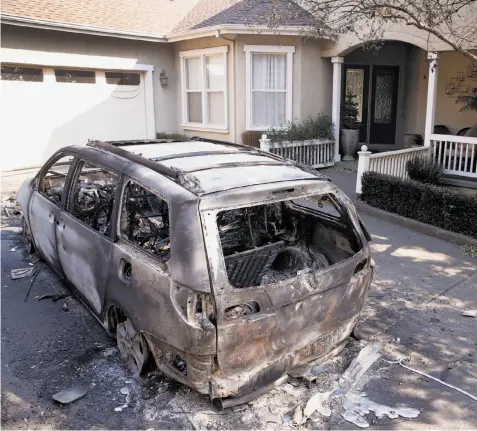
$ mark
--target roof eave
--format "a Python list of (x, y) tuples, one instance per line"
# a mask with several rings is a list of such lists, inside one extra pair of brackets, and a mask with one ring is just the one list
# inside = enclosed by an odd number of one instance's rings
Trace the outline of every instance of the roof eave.
[(272, 27), (234, 24), (227, 25), (221, 25), (188, 30), (186, 31), (166, 34), (166, 38), (168, 42), (175, 42), (197, 38), (218, 36), (228, 34), (243, 34), (266, 35), (277, 35), (300, 36), (305, 36), (308, 31), (312, 30), (312, 27), (304, 26)]
[(152, 42), (160, 42), (164, 43), (168, 41), (165, 36), (154, 36), (141, 33), (122, 31), (113, 29), (57, 22), (50, 20), (17, 16), (1, 13), (1, 23), (12, 25), (51, 30), (75, 33), (87, 34), (99, 36), (113, 37), (126, 39), (137, 40)]

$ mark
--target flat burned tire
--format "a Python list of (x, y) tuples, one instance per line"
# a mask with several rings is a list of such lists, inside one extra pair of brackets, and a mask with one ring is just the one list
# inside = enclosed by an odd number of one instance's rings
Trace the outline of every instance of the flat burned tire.
[(24, 244), (26, 249), (29, 254), (33, 254), (35, 252), (35, 248), (33, 242), (30, 229), (26, 220), (24, 216), (22, 218), (22, 235)]
[(148, 347), (147, 342), (142, 334), (134, 328), (130, 320), (126, 319), (124, 322), (118, 323), (116, 331), (117, 343), (122, 358), (127, 364), (129, 369), (135, 376), (139, 376), (145, 369), (149, 361), (150, 355), (149, 347)]

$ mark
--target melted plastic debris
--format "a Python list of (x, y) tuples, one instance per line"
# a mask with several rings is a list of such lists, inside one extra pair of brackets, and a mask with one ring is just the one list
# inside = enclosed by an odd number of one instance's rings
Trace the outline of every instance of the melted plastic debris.
[(61, 404), (65, 404), (70, 403), (84, 396), (87, 392), (87, 388), (83, 386), (74, 386), (63, 390), (53, 395), (53, 399)]
[(34, 275), (36, 268), (34, 267), (25, 267), (27, 268), (23, 268), (11, 269), (11, 278), (12, 280), (24, 278)]
[(477, 317), (477, 309), (472, 309), (470, 310), (465, 310), (462, 314), (462, 316), (469, 317)]
[(368, 414), (372, 411), (378, 419), (386, 416), (391, 419), (395, 419), (400, 416), (409, 419), (416, 418), (421, 412), (417, 409), (406, 407), (390, 407), (386, 405), (376, 403), (368, 399), (364, 395), (346, 394), (343, 399), (343, 405), (344, 411), (340, 414), (345, 420), (352, 423), (361, 428), (366, 428), (370, 425), (364, 416)]
[(381, 357), (380, 351), (382, 347), (382, 344), (378, 342), (373, 342), (365, 346), (360, 352), (357, 357), (353, 360), (348, 368), (339, 380), (342, 394), (345, 394), (353, 389), (364, 374), (371, 366), (377, 360)]

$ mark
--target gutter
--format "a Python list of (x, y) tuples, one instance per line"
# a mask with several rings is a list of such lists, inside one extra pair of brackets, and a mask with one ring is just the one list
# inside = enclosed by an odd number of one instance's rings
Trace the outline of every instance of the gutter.
[(164, 43), (168, 42), (165, 36), (154, 36), (142, 33), (134, 32), (127, 32), (119, 30), (110, 29), (99, 27), (56, 22), (51, 20), (15, 16), (6, 14), (1, 14), (1, 23), (11, 25), (50, 30), (62, 31), (67, 32), (119, 38), (152, 42), (160, 42)]

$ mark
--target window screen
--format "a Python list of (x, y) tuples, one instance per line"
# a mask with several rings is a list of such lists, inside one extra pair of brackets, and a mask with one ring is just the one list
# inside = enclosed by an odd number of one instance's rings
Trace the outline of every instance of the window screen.
[(74, 187), (71, 205), (72, 209), (71, 213), (86, 225), (106, 236), (110, 233), (111, 222), (115, 192), (119, 181), (119, 176), (99, 166), (87, 162), (83, 162), (79, 176)]
[(164, 262), (168, 260), (170, 256), (170, 240), (169, 217), (169, 211), (167, 202), (160, 197), (134, 182), (130, 181), (125, 188), (122, 200), (122, 205), (120, 225), (120, 236), (132, 242), (146, 251), (157, 257)]

